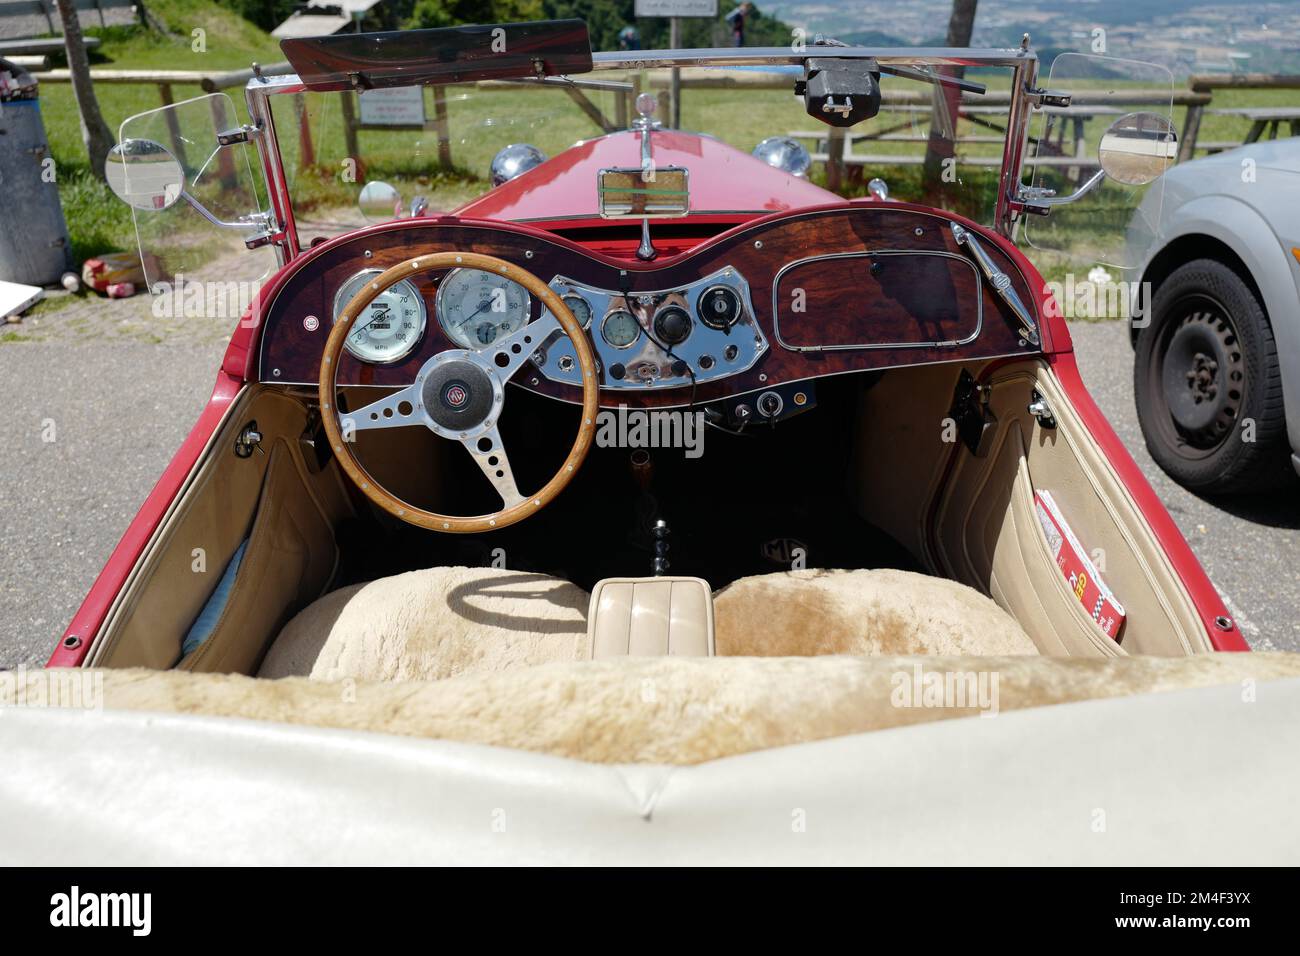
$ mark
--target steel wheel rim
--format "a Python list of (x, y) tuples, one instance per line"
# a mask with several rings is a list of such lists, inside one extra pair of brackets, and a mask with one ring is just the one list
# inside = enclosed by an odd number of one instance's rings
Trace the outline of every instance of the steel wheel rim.
[(1247, 377), (1244, 353), (1237, 330), (1228, 310), (1216, 299), (1204, 293), (1192, 293), (1177, 300), (1166, 313), (1172, 318), (1164, 323), (1149, 359), (1146, 396), (1156, 412), (1154, 424), (1161, 437), (1185, 459), (1205, 459), (1219, 450), (1237, 428), (1245, 401)]

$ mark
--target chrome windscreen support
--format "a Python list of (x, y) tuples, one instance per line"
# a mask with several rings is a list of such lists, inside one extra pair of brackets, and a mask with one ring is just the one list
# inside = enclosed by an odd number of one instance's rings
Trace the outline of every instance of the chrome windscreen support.
[(950, 221), (950, 227), (957, 244), (967, 250), (989, 282), (1016, 315), (1020, 325), (1018, 330), (1021, 337), (1028, 343), (1038, 347), (1041, 343), (1036, 320), (1014, 289), (1011, 277), (1000, 269), (972, 233), (958, 223)]
[(643, 218), (642, 222), (640, 243), (636, 251), (637, 258), (642, 261), (653, 261), (657, 256), (657, 251), (653, 246), (651, 238), (648, 218)]

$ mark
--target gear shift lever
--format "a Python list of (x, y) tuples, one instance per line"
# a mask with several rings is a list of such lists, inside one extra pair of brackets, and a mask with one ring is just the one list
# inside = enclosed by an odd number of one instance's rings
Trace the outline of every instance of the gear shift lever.
[(671, 533), (666, 521), (658, 519), (653, 529), (654, 544), (653, 575), (657, 577), (666, 574), (670, 567), (668, 555), (670, 545), (669, 538)]

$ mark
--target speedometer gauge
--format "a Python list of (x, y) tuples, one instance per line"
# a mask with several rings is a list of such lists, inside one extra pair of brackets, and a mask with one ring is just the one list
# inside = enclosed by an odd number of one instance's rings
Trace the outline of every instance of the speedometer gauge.
[[(423, 299), (414, 284), (404, 279), (379, 294), (363, 311), (351, 328), (346, 343), (347, 351), (361, 360), (373, 363), (391, 363), (408, 355), (417, 344), (425, 330), (427, 315)], [(337, 323), (341, 318), (344, 307), (352, 300), (368, 281), (382, 272), (378, 268), (353, 274), (339, 289), (334, 298), (333, 322)]]
[(437, 318), (441, 326), (451, 340), (464, 348), (479, 350), (487, 347), (497, 340), (521, 329), (529, 320), (531, 298), (524, 288), (506, 277), (476, 269), (455, 269), (447, 274), (439, 286), (436, 299)]

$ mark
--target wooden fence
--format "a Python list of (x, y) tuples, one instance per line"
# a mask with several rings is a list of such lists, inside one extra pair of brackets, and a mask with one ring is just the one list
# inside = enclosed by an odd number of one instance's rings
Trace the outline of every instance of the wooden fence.
[[(627, 128), (635, 99), (640, 90), (639, 77), (628, 81), (548, 78), (544, 80), (482, 81), (470, 85), (477, 89), (502, 89), (511, 87), (544, 85), (562, 89), (582, 112), (604, 133)], [(195, 85), (206, 94), (245, 86), (255, 75), (254, 67), (240, 70), (216, 72), (172, 70), (115, 70), (95, 69), (90, 72), (95, 85), (156, 85), (162, 107), (174, 105), (174, 87)], [(346, 92), (342, 95), (341, 106), (347, 155), (361, 162), (357, 132), (366, 129), (404, 130), (430, 130), (436, 134), (439, 163), (449, 169), (453, 161), (444, 86), (433, 86), (434, 116), (422, 123), (402, 125), (369, 125), (362, 123), (357, 105), (357, 94)], [(314, 165), (316, 152), (303, 94), (293, 96), (300, 144), (299, 167), (306, 168)], [(42, 83), (71, 83), (70, 70), (58, 69), (32, 74)], [(167, 120), (174, 153), (184, 162), (184, 147), (174, 115), (168, 113)], [(613, 116), (606, 115), (586, 94), (593, 91), (613, 93)], [(288, 75), (292, 70), (287, 62), (256, 68), (260, 75)]]
[[(1291, 134), (1300, 134), (1300, 107), (1262, 110), (1210, 110), (1215, 89), (1300, 89), (1300, 75), (1254, 74), (1211, 74), (1191, 76), (1187, 88), (1173, 92), (1172, 104), (1186, 109), (1179, 149), (1179, 162), (1192, 158), (1198, 150), (1211, 152), (1240, 145), (1234, 142), (1197, 142), (1204, 114), (1231, 113), (1252, 121), (1246, 142), (1259, 138), (1267, 128), (1274, 136), (1283, 123), (1290, 123)], [(627, 128), (641, 84), (640, 75), (632, 74), (626, 79), (552, 78), (539, 82), (560, 87), (603, 133)], [(833, 129), (794, 133), (802, 138), (814, 138), (814, 158), (827, 164), (829, 182), (836, 184), (866, 163), (919, 163), (919, 155), (901, 156), (852, 155), (851, 147), (856, 141), (920, 141), (897, 125), (884, 130), (866, 127), (860, 132)], [(208, 93), (244, 86), (254, 75), (253, 69), (218, 72), (92, 69), (95, 84), (156, 85), (162, 106), (173, 104), (175, 86), (195, 86)], [(1092, 116), (1123, 112), (1119, 107), (1163, 105), (1169, 96), (1159, 90), (1089, 91), (1075, 95), (1065, 115), (1074, 114), (1074, 140), (1068, 153), (1061, 133), (1060, 155), (1042, 161), (1073, 166), (1092, 163), (1082, 152), (1083, 121)], [(439, 162), (448, 168), (453, 162), (444, 87), (433, 87), (434, 115), (421, 124), (372, 126), (361, 123), (354, 93), (344, 94), (342, 104), (346, 153), (360, 161), (357, 132), (366, 129), (424, 129), (436, 133)], [(787, 73), (685, 68), (680, 71), (680, 89), (791, 89), (792, 76)], [(1002, 133), (995, 117), (980, 115), (1007, 110), (1011, 94), (996, 90), (980, 96), (963, 95), (961, 113), (976, 126)], [(933, 102), (930, 93), (919, 90), (885, 90), (882, 95), (882, 112), (928, 107)], [(299, 165), (313, 166), (315, 154), (308, 114), (300, 94), (295, 103), (300, 143)], [(669, 101), (670, 77), (664, 72), (650, 75), (649, 89), (657, 93), (662, 118), (675, 112)], [(613, 93), (614, 115), (606, 115), (587, 95), (588, 90)], [(70, 83), (69, 71), (63, 68), (33, 74), (43, 83)], [(958, 137), (958, 142), (992, 142), (988, 133), (973, 132)], [(265, 76), (292, 72), (287, 62), (260, 68)], [(970, 157), (964, 161), (974, 165), (1000, 165), (1000, 158)], [(173, 117), (168, 125), (175, 148), (184, 150)], [(475, 88), (503, 88), (509, 81), (486, 81), (474, 84)], [(79, 5), (94, 4), (96, 0), (78, 0)], [(97, 0), (112, 6), (119, 0)], [(539, 81), (519, 81), (536, 86)]]

